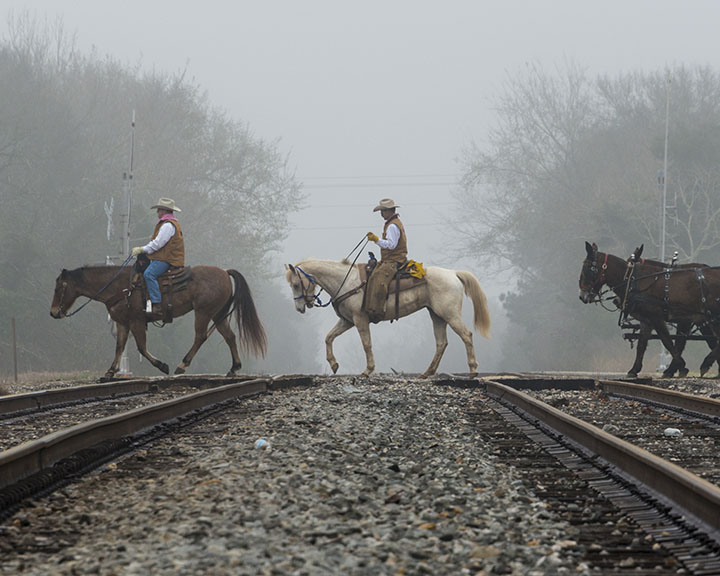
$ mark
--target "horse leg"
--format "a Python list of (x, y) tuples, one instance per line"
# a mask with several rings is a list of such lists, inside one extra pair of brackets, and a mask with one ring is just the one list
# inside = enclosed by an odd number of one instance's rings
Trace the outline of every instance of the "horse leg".
[(146, 322), (144, 320), (131, 321), (130, 328), (136, 343), (137, 348), (141, 355), (145, 357), (151, 364), (165, 374), (169, 374), (169, 369), (168, 365), (151, 355), (147, 349), (147, 327)]
[(110, 368), (107, 371), (104, 376), (106, 378), (112, 378), (118, 372), (120, 364), (121, 357), (126, 345), (129, 334), (129, 326), (126, 324), (116, 323), (116, 345), (115, 356)]
[(465, 345), (467, 360), (469, 368), (469, 372), (471, 376), (476, 376), (478, 368), (473, 342), (473, 332), (463, 323), (460, 313), (460, 308), (458, 305), (457, 312), (450, 317), (446, 319), (451, 328), (461, 339)]
[(227, 374), (227, 376), (235, 376), (242, 366), (237, 346), (236, 336), (231, 327), (229, 319), (225, 318), (220, 323), (216, 323), (216, 327), (218, 331), (224, 338), (231, 352), (232, 358), (232, 366), (230, 370)]
[[(678, 354), (681, 355), (685, 348), (690, 331), (692, 327), (692, 323), (688, 321), (682, 321), (677, 323), (675, 343), (675, 348)], [(685, 377), (689, 371), (686, 367), (678, 368), (677, 364), (674, 357), (670, 364), (663, 373), (663, 377), (673, 377), (676, 371), (678, 371), (678, 377)]]
[(435, 339), (436, 347), (435, 353), (429, 366), (421, 376), (421, 378), (428, 378), (436, 373), (445, 350), (448, 344), (446, 327), (448, 323), (429, 308), (428, 309), (429, 313), (433, 323), (433, 330)]
[(337, 372), (339, 365), (333, 351), (333, 343), (336, 338), (351, 328), (353, 324), (343, 318), (340, 318), (327, 335), (325, 339), (326, 349), (326, 357), (327, 361), (330, 365), (333, 375)]
[[(711, 323), (710, 328), (714, 336), (715, 346), (702, 362), (700, 369), (700, 374), (702, 378), (716, 360), (720, 362), (720, 343), (720, 326)], [(711, 345), (711, 340), (707, 339), (708, 345)]]
[(366, 370), (360, 375), (365, 376), (370, 376), (376, 369), (372, 347), (372, 342), (368, 315), (364, 313), (360, 313), (353, 317), (354, 323), (359, 334), (362, 342), (366, 357)]
[[(705, 336), (707, 344), (711, 350), (711, 351), (702, 362), (700, 370), (703, 376), (710, 368), (715, 360), (718, 360), (718, 355), (713, 353), (718, 344), (718, 339), (710, 324), (704, 323), (699, 325), (700, 332)], [(720, 370), (718, 376), (720, 378)], [(719, 369), (720, 367), (720, 361), (719, 363)]]
[(210, 316), (206, 314), (202, 314), (196, 311), (195, 316), (195, 322), (194, 326), (195, 330), (195, 336), (193, 344), (180, 363), (175, 370), (174, 374), (184, 374), (187, 368), (188, 368), (197, 352), (202, 345), (208, 338), (208, 327), (210, 320)]
[(673, 359), (673, 363), (677, 366), (680, 374), (687, 373), (685, 366), (685, 362), (680, 353), (676, 350), (674, 342), (664, 321), (656, 321), (654, 327), (654, 328), (664, 346), (671, 354)]
[(643, 359), (648, 345), (649, 337), (653, 329), (647, 323), (640, 321), (640, 334), (637, 343), (636, 357), (632, 368), (628, 371), (627, 376), (636, 379), (642, 367)]

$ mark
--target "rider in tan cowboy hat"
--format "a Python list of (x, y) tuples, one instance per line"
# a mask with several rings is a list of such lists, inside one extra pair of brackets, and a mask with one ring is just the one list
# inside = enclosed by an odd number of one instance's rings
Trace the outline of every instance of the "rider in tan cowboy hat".
[(373, 210), (375, 212), (380, 211), (381, 215), (385, 221), (382, 238), (371, 232), (367, 234), (368, 240), (376, 243), (381, 248), (381, 259), (368, 280), (366, 292), (366, 301), (365, 308), (372, 322), (378, 322), (384, 318), (389, 286), (397, 270), (407, 260), (407, 241), (404, 227), (395, 210), (400, 207), (390, 198), (383, 198)]
[(149, 298), (147, 312), (158, 317), (161, 313), (161, 294), (157, 278), (168, 270), (171, 266), (176, 267), (184, 266), (185, 251), (184, 246), (184, 239), (181, 227), (174, 213), (182, 211), (175, 204), (174, 200), (169, 198), (161, 198), (150, 208), (157, 210), (158, 221), (150, 241), (145, 246), (132, 248), (132, 256), (137, 256), (141, 253), (146, 253), (151, 261), (143, 273), (146, 283)]

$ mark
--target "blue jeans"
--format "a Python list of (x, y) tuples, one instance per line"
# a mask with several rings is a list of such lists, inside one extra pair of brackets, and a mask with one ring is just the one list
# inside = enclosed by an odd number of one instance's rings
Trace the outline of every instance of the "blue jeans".
[(170, 264), (166, 262), (153, 259), (144, 272), (144, 276), (149, 297), (152, 303), (161, 303), (161, 294), (157, 278), (168, 270), (170, 266)]

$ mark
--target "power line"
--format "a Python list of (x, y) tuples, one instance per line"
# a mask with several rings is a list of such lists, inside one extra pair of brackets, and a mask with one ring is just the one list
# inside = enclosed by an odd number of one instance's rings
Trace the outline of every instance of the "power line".
[[(290, 231), (309, 231), (342, 230), (361, 229), (366, 230), (373, 227), (373, 224), (368, 224), (363, 226), (329, 226), (307, 227), (290, 227)], [(421, 223), (417, 224), (413, 223), (412, 228), (408, 227), (408, 229), (443, 226), (446, 224), (442, 223)], [(374, 226), (377, 227), (377, 222)]]
[(309, 176), (301, 179), (304, 180), (364, 180), (392, 179), (405, 178), (457, 178), (461, 175), (451, 174), (409, 174), (405, 175), (392, 175), (370, 176)]
[(304, 190), (321, 189), (332, 189), (355, 188), (380, 188), (403, 187), (418, 187), (441, 186), (455, 186), (459, 183), (447, 181), (445, 182), (382, 182), (362, 184), (312, 184), (303, 186)]
[[(312, 204), (304, 206), (302, 210), (314, 209), (329, 208), (368, 208), (368, 203), (356, 204), (322, 204)], [(408, 209), (411, 205), (414, 209), (414, 207), (421, 206), (437, 206), (439, 202), (411, 202), (407, 205)], [(402, 211), (403, 207), (401, 205), (400, 210)]]

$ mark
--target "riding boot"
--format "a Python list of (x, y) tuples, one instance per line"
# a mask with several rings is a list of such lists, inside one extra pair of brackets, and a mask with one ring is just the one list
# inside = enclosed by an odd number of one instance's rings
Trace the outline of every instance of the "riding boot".
[(162, 307), (161, 303), (152, 303), (150, 311), (146, 307), (146, 320), (150, 321), (154, 321), (162, 319), (163, 314), (162, 313)]

